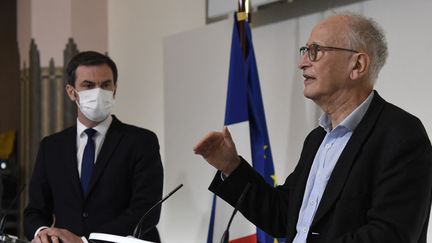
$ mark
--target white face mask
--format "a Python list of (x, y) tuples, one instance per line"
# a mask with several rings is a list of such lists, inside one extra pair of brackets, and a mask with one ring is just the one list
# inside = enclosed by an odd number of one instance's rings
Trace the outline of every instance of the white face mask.
[(88, 89), (90, 90), (79, 91), (75, 90), (79, 97), (79, 103), (76, 99), (76, 103), (80, 110), (85, 116), (87, 118), (92, 121), (96, 122), (100, 122), (107, 118), (110, 114), (113, 106), (115, 102), (114, 103), (113, 91), (101, 89), (101, 88)]

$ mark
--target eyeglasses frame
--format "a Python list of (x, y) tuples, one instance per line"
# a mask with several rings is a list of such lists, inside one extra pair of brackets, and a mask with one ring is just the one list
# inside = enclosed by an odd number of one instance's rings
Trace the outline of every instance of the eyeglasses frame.
[[(300, 47), (299, 51), (301, 56), (304, 56), (306, 52), (307, 52), (309, 60), (313, 62), (317, 61), (318, 53), (320, 51), (347, 51), (355, 53), (359, 53), (358, 51), (350, 49), (337, 47), (327, 46), (323, 46), (316, 44), (309, 44), (311, 45), (307, 46)], [(315, 49), (316, 51), (314, 56), (312, 59), (312, 55), (310, 51), (311, 50), (312, 50)]]

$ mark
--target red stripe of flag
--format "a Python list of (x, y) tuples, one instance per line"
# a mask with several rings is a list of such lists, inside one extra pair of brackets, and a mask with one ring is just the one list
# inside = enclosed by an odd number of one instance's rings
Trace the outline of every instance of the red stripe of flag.
[(251, 235), (247, 236), (237, 239), (228, 241), (230, 242), (228, 243), (255, 243), (257, 242), (256, 238), (256, 234)]

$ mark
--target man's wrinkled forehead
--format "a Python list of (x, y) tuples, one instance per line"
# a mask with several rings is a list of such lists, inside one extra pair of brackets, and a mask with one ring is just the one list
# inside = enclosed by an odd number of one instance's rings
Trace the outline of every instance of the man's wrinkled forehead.
[(348, 29), (347, 20), (346, 16), (333, 16), (319, 22), (313, 29), (311, 33), (307, 44), (312, 44), (314, 43), (324, 45), (343, 45), (346, 40), (346, 34)]

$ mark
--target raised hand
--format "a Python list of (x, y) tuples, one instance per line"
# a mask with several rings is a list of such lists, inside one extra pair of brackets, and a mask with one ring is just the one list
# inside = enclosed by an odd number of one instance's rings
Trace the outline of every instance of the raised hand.
[(221, 171), (226, 175), (230, 174), (237, 168), (240, 163), (240, 159), (237, 153), (236, 148), (231, 136), (227, 127), (224, 127), (223, 132), (211, 132), (207, 134), (204, 138), (195, 145), (194, 150), (195, 154), (201, 155), (206, 161), (217, 169)]

